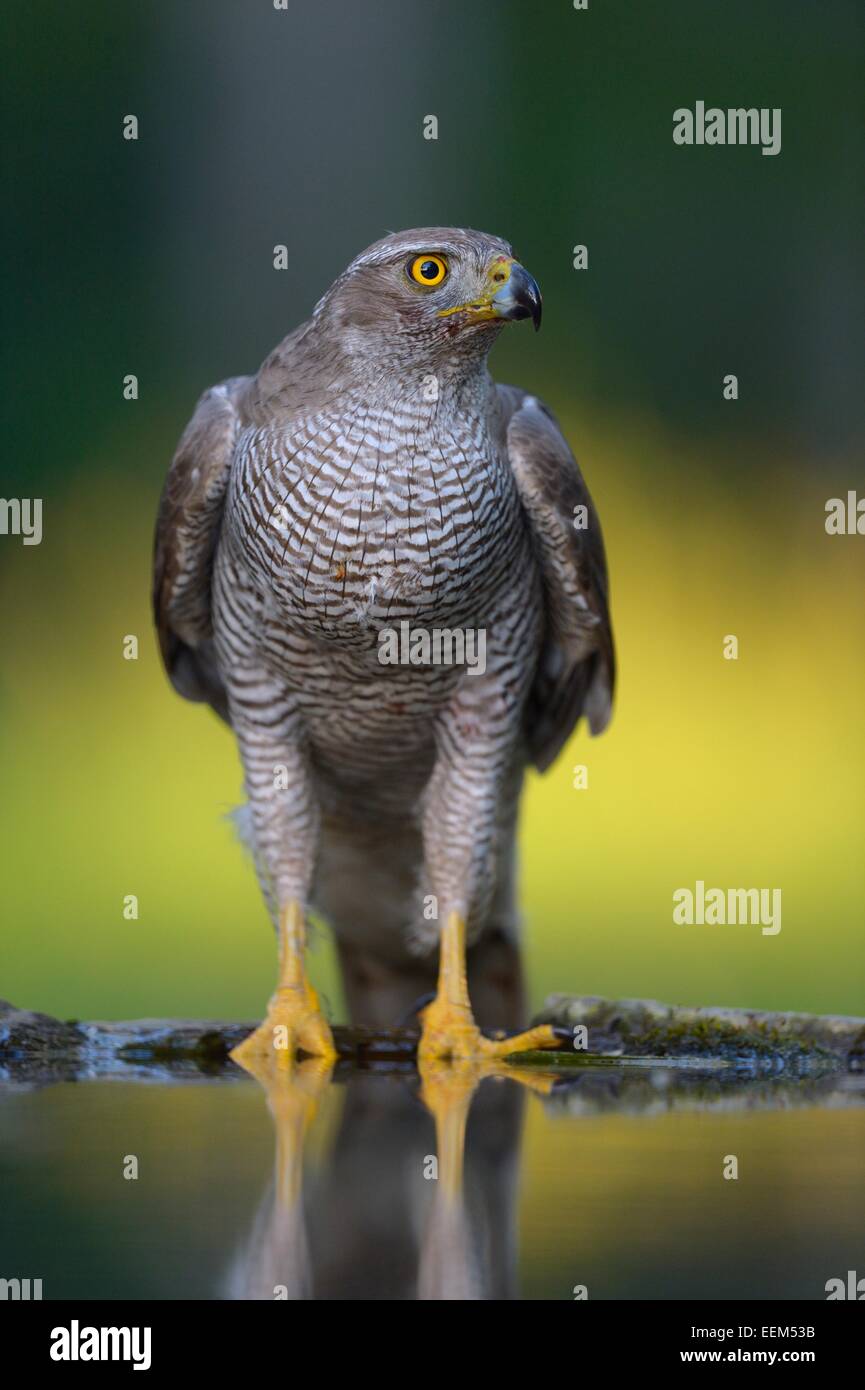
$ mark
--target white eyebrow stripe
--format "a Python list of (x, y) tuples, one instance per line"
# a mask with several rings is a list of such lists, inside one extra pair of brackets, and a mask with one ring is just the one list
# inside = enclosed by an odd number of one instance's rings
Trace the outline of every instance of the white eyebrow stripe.
[(455, 256), (460, 253), (453, 247), (422, 245), (408, 245), (402, 248), (384, 247), (372, 252), (365, 253), (355, 259), (348, 268), (349, 270), (363, 266), (396, 263), (414, 256), (426, 254), (444, 256)]

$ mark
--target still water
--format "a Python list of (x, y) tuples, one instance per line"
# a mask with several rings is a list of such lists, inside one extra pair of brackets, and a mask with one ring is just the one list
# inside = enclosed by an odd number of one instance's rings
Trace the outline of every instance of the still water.
[(44, 1298), (233, 1299), (574, 1298), (578, 1285), (593, 1299), (748, 1298), (825, 1299), (825, 1281), (865, 1267), (865, 1079), (854, 1076), (797, 1082), (743, 1081), (727, 1074), (698, 1074), (654, 1066), (583, 1069), (569, 1076), (510, 1079), (455, 1074), (421, 1077), (408, 1065), (361, 1071), (340, 1066), (334, 1077), (305, 1062), (289, 1076), (249, 1077), (230, 1064), (209, 1076), (191, 1067), (130, 1069), (120, 1076), (0, 1088), (0, 1277), (42, 1278)]

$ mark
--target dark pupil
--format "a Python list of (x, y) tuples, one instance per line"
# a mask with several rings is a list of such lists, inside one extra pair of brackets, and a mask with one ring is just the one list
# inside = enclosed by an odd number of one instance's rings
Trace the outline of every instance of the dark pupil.
[(423, 262), (420, 268), (421, 277), (428, 279), (435, 279), (439, 272), (438, 265), (432, 261), (428, 260)]

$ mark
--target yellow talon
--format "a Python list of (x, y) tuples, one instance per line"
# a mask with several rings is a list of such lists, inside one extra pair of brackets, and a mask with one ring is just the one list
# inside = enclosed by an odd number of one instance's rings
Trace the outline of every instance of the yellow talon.
[(555, 1032), (550, 1025), (541, 1025), (513, 1037), (497, 1040), (485, 1038), (475, 1023), (470, 1009), (452, 1005), (448, 1001), (437, 998), (420, 1014), (423, 1030), (418, 1050), (418, 1058), (423, 1061), (439, 1059), (468, 1060), (501, 1059), (521, 1052), (559, 1046)]
[(255, 1059), (271, 1058), (280, 1068), (291, 1068), (298, 1053), (319, 1057), (331, 1063), (337, 1060), (332, 1032), (321, 1011), (317, 994), (305, 975), (303, 956), (305, 944), (305, 920), (301, 904), (292, 900), (280, 914), (280, 974), (276, 993), (270, 998), (266, 1017), (262, 1024), (231, 1052), (232, 1060), (253, 1071)]
[(500, 1059), (524, 1051), (559, 1046), (556, 1035), (551, 1025), (541, 1025), (511, 1038), (491, 1040), (482, 1035), (473, 1018), (467, 988), (465, 954), (466, 923), (459, 913), (450, 913), (442, 933), (439, 978), (436, 999), (421, 1012), (422, 1034), (418, 1049), (419, 1061), (445, 1060)]
[(331, 1062), (338, 1059), (331, 1030), (320, 1009), (315, 991), (309, 985), (298, 988), (279, 987), (270, 1000), (266, 1017), (260, 1026), (230, 1053), (233, 1060), (243, 1065), (255, 1058), (272, 1058), (279, 1067), (291, 1067), (298, 1053), (319, 1057)]

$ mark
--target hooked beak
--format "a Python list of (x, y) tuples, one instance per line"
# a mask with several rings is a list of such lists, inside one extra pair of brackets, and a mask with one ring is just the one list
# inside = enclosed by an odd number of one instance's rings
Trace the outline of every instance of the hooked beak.
[(538, 284), (521, 264), (514, 262), (511, 267), (509, 279), (491, 299), (490, 305), (495, 317), (508, 320), (532, 319), (536, 331), (540, 329), (542, 314), (542, 297)]
[(475, 300), (437, 311), (440, 317), (462, 314), (469, 323), (508, 321), (532, 318), (536, 331), (540, 328), (542, 312), (542, 298), (538, 284), (522, 265), (507, 256), (498, 256), (489, 269), (484, 292)]

